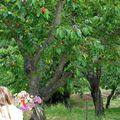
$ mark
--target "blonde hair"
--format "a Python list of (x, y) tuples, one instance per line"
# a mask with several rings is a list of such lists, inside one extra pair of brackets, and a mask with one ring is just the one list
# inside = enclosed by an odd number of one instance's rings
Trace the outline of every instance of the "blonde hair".
[(12, 95), (10, 91), (5, 87), (4, 86), (0, 86), (0, 106), (7, 105), (11, 105), (13, 102)]
[[(6, 116), (10, 117), (8, 119), (10, 120), (11, 118), (8, 108), (8, 105), (11, 105), (13, 102), (12, 94), (11, 93), (6, 87), (2, 86), (0, 86), (0, 112), (3, 117), (3, 113), (5, 118)], [(2, 106), (7, 106), (7, 116), (4, 112), (3, 110), (2, 112)]]

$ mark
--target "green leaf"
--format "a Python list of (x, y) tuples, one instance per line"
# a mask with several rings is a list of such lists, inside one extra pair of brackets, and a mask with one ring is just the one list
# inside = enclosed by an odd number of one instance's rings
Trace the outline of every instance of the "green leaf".
[(10, 0), (6, 0), (7, 3), (11, 1)]
[(18, 0), (16, 4), (17, 4), (18, 8), (21, 9), (21, 2), (22, 1)]
[(72, 0), (67, 0), (67, 2), (70, 2)]
[(58, 34), (61, 39), (65, 36), (64, 35), (63, 32), (61, 28), (58, 28), (56, 32), (57, 34), (57, 36)]
[(37, 9), (37, 17), (39, 17), (41, 12), (40, 9)]
[(74, 39), (74, 32), (72, 30), (71, 34), (70, 38), (71, 36), (71, 39)]
[(57, 48), (56, 51), (60, 56), (61, 53), (61, 49), (59, 48)]
[(80, 38), (82, 35), (82, 34), (81, 30), (78, 29), (77, 32), (77, 34)]
[(36, 0), (32, 0), (32, 3), (35, 7), (37, 2)]
[(76, 75), (79, 76), (80, 76), (80, 72), (79, 69), (76, 69)]
[(85, 35), (89, 35), (90, 33), (88, 27), (84, 27), (82, 30), (83, 34)]
[(44, 12), (44, 16), (48, 21), (49, 17), (49, 12), (46, 8), (46, 11)]
[(74, 3), (73, 2), (72, 6), (74, 10), (76, 9), (77, 5)]

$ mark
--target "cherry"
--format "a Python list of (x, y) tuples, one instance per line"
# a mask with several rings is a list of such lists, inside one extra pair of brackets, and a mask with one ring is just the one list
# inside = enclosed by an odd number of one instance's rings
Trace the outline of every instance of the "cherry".
[(92, 48), (91, 44), (89, 47), (90, 48)]
[(46, 12), (46, 8), (42, 7), (41, 9), (41, 13), (44, 14)]
[(83, 47), (84, 46), (80, 45), (79, 48), (82, 49)]

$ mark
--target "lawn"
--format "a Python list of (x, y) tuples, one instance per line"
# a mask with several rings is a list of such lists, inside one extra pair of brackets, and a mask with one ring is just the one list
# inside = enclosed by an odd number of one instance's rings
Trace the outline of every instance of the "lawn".
[[(92, 99), (88, 93), (87, 95), (86, 95), (81, 99), (79, 95), (72, 95), (71, 98), (72, 109), (70, 110), (71, 109), (67, 109), (63, 106), (65, 105), (61, 103), (54, 105), (52, 105), (48, 107), (49, 106), (45, 106), (45, 111), (47, 119), (48, 120), (97, 120), (99, 119), (95, 117), (94, 108), (93, 104)], [(110, 109), (105, 110), (105, 114), (104, 118), (98, 120), (120, 120), (120, 98), (116, 98), (118, 99), (115, 99), (111, 101), (111, 105)], [(32, 114), (27, 112), (27, 114), (25, 116), (24, 120), (28, 120), (30, 114)], [(106, 97), (104, 97), (104, 106), (106, 102)], [(87, 97), (87, 102), (85, 101), (86, 99)]]
[[(46, 110), (47, 120), (97, 120), (97, 118), (95, 118), (94, 111), (95, 110), (88, 110), (88, 113), (87, 118), (89, 119), (86, 119), (86, 110), (84, 109), (79, 108), (81, 107), (76, 107), (72, 108), (72, 110), (71, 111), (65, 108), (63, 104), (57, 104), (59, 105), (55, 105), (47, 108)], [(120, 120), (120, 107), (118, 108), (112, 108), (108, 110), (105, 110), (105, 118), (102, 120)]]
[[(47, 120), (98, 120), (95, 116), (94, 112), (94, 108), (92, 100), (89, 97), (89, 101), (87, 103), (88, 109), (87, 107), (88, 111), (86, 109), (86, 103), (85, 101), (80, 99), (79, 96), (74, 95), (74, 96), (71, 97), (71, 102), (73, 106), (71, 110), (71, 111), (65, 108), (63, 104), (59, 104), (50, 106), (51, 107), (46, 107), (46, 112)], [(117, 100), (112, 100), (111, 103), (111, 108), (107, 110), (105, 110), (105, 117), (101, 119), (104, 120), (120, 120), (120, 99), (115, 99)], [(104, 104), (106, 100), (107, 99), (104, 99)]]

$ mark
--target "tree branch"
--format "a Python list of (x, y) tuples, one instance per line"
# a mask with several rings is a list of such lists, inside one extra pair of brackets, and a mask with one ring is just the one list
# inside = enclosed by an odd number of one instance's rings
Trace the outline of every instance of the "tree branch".
[(45, 88), (47, 89), (43, 89), (45, 90), (42, 92), (42, 97), (44, 97), (44, 101), (46, 101), (55, 93), (58, 88), (65, 85), (66, 83), (66, 78), (70, 78), (74, 75), (73, 74), (72, 72), (63, 72), (62, 77), (58, 79), (55, 80), (53, 85), (52, 80), (51, 83)]
[(34, 64), (36, 65), (38, 62), (40, 58), (40, 55), (45, 48), (47, 48), (47, 47), (50, 43), (51, 42), (53, 41), (53, 33), (57, 25), (58, 26), (60, 24), (61, 20), (61, 14), (63, 7), (65, 1), (63, 0), (59, 0), (56, 7), (55, 18), (54, 18), (52, 23), (52, 27), (48, 35), (48, 37), (44, 43), (42, 47), (39, 47), (34, 57)]
[(53, 93), (53, 89), (57, 88), (55, 87), (56, 85), (56, 83), (63, 82), (59, 79), (61, 79), (63, 75), (63, 71), (66, 64), (68, 60), (63, 56), (61, 59), (61, 60), (53, 76), (53, 78), (51, 78), (51, 79), (46, 86), (41, 89), (40, 91), (40, 95), (41, 95), (46, 98), (46, 97), (49, 98), (47, 97), (48, 93)]

